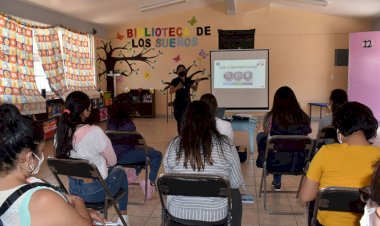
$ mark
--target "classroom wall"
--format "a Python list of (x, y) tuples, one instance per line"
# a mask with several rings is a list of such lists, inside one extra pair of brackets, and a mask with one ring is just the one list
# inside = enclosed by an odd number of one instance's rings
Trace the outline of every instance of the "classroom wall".
[[(198, 36), (198, 45), (194, 47), (160, 48), (154, 51), (161, 50), (163, 54), (155, 58), (156, 62), (153, 69), (143, 63), (137, 62), (139, 70), (136, 74), (118, 80), (118, 93), (123, 92), (125, 88), (154, 88), (158, 90), (165, 87), (160, 81), (169, 81), (175, 77), (171, 72), (180, 63), (188, 66), (195, 61), (200, 69), (204, 67), (209, 74), (209, 57), (204, 58), (199, 55), (202, 49), (207, 53), (211, 50), (218, 50), (218, 29), (232, 30), (243, 29), (256, 29), (255, 42), (255, 48), (270, 48), (270, 61), (269, 66), (270, 82), (270, 106), (272, 102), (273, 96), (278, 87), (286, 85), (290, 86), (295, 92), (303, 109), (308, 112), (308, 102), (327, 102), (330, 91), (335, 88), (347, 89), (347, 67), (334, 67), (334, 57), (335, 49), (341, 49), (348, 48), (349, 42), (349, 33), (370, 30), (372, 25), (369, 21), (332, 16), (270, 6), (262, 7), (252, 3), (237, 3), (237, 15), (225, 15), (223, 4), (217, 4), (202, 8), (158, 18), (151, 20), (139, 21), (111, 29), (107, 37), (114, 46), (122, 46), (133, 40), (121, 36), (127, 34), (127, 29), (142, 27), (190, 27), (191, 32), (196, 29), (188, 24), (194, 16), (197, 21), (195, 25), (200, 27), (211, 26), (211, 36)], [(164, 94), (156, 92), (156, 114), (161, 115), (166, 115), (166, 98)], [(210, 84), (208, 80), (200, 83), (195, 99), (198, 99), (204, 93), (210, 92)], [(181, 60), (177, 63), (173, 59), (179, 55)], [(120, 64), (118, 68), (123, 69), (129, 66)], [(139, 48), (132, 48), (131, 51), (139, 52)], [(315, 109), (315, 115), (320, 110)]]

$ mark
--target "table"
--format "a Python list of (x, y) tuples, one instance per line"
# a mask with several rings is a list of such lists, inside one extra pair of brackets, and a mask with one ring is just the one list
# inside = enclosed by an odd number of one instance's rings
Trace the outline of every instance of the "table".
[(234, 131), (248, 131), (249, 141), (249, 147), (251, 155), (252, 158), (253, 156), (255, 144), (255, 134), (256, 126), (258, 122), (258, 119), (256, 118), (252, 118), (249, 120), (245, 120), (247, 121), (241, 120), (232, 120), (231, 123), (232, 127)]
[(322, 115), (322, 108), (324, 107), (328, 107), (328, 104), (326, 103), (312, 102), (307, 104), (309, 104), (309, 116), (311, 120), (311, 112), (312, 106), (315, 106), (320, 107), (320, 119)]

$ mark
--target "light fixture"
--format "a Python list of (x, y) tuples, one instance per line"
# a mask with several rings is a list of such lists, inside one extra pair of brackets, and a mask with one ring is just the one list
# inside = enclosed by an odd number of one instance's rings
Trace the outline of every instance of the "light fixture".
[(290, 1), (292, 2), (305, 4), (319, 6), (327, 6), (329, 2), (327, 1), (329, 0), (287, 0), (285, 1)]
[(164, 0), (166, 1), (162, 1), (149, 4), (140, 6), (139, 9), (139, 10), (143, 12), (160, 8), (172, 5), (186, 2), (186, 0)]

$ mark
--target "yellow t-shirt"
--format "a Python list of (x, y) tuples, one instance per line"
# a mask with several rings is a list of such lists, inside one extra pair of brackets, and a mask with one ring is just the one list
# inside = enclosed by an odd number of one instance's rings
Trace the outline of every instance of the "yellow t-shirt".
[[(314, 157), (308, 170), (307, 175), (308, 179), (319, 182), (319, 189), (320, 189), (332, 186), (349, 187), (359, 188), (370, 185), (373, 170), (372, 166), (380, 157), (380, 148), (372, 146), (359, 146), (343, 144), (332, 144), (323, 146)], [(352, 213), (329, 211), (318, 211), (318, 221), (325, 226), (352, 226), (359, 225), (359, 222), (361, 215)]]

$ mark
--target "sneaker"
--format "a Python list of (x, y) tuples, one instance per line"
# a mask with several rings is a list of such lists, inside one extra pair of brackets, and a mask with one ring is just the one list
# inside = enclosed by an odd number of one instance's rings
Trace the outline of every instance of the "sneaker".
[(281, 182), (279, 183), (275, 183), (273, 180), (272, 182), (272, 186), (274, 191), (281, 191)]
[(136, 174), (136, 169), (134, 168), (125, 168), (125, 169), (127, 176), (128, 180), (128, 184), (132, 184), (136, 183), (137, 178), (138, 178)]
[[(127, 226), (130, 226), (129, 221), (128, 215), (122, 215), (124, 220), (125, 221)], [(117, 222), (118, 225), (123, 226), (124, 226), (120, 218), (119, 218)]]
[[(154, 186), (149, 183), (147, 187), (147, 200), (150, 200), (152, 198), (154, 190), (155, 190), (155, 186)], [(145, 180), (140, 180), (140, 186), (143, 191), (143, 192), (145, 196)]]

